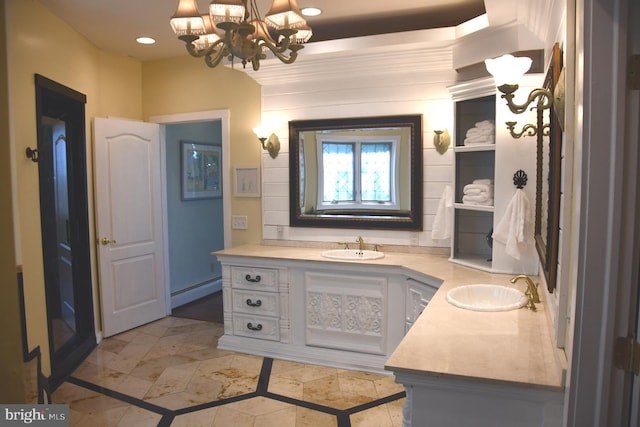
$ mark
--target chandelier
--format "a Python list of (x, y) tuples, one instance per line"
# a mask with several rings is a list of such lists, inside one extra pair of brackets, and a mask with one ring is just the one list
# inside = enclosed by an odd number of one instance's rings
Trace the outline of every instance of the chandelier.
[(217, 67), (225, 57), (233, 64), (235, 58), (240, 59), (245, 68), (247, 63), (251, 63), (253, 69), (257, 71), (260, 66), (260, 60), (265, 59), (267, 50), (271, 51), (273, 55), (285, 64), (293, 63), (296, 59), (299, 51), (312, 34), (295, 0), (274, 0), (270, 10), (262, 20), (254, 0), (213, 0), (210, 5), (208, 14), (199, 14), (196, 0), (179, 0), (177, 10), (170, 20), (170, 24), (175, 34), (186, 44), (186, 48), (191, 56), (202, 58), (209, 67)]

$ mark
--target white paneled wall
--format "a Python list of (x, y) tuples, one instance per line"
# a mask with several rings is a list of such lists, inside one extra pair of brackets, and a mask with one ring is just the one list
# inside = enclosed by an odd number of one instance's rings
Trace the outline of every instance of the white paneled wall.
[[(334, 242), (348, 240), (360, 235), (367, 241), (388, 245), (449, 247), (449, 240), (435, 242), (431, 240), (431, 228), (444, 187), (453, 183), (453, 155), (451, 150), (441, 156), (433, 147), (433, 122), (435, 118), (452, 132), (453, 104), (447, 87), (455, 83), (457, 73), (453, 70), (452, 47), (450, 41), (446, 47), (418, 43), (392, 48), (359, 48), (353, 51), (343, 50), (338, 53), (307, 54), (304, 49), (296, 63), (288, 65), (271, 63), (252, 76), (263, 86), (262, 120), (273, 129), (280, 139), (282, 145), (280, 155), (274, 160), (265, 152), (262, 158), (262, 174), (263, 240)], [(289, 190), (288, 121), (293, 120), (392, 115), (423, 114), (423, 231), (355, 230), (289, 227)]]

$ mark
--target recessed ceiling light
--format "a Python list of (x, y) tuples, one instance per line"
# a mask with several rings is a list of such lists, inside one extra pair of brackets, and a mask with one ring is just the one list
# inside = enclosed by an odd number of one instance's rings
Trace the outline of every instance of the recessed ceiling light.
[(302, 8), (301, 11), (304, 16), (317, 16), (321, 14), (322, 12), (322, 10), (318, 8), (312, 7), (304, 7), (306, 8)]
[(156, 42), (155, 39), (154, 39), (150, 37), (139, 37), (135, 39), (137, 40), (136, 41), (141, 44), (153, 44)]

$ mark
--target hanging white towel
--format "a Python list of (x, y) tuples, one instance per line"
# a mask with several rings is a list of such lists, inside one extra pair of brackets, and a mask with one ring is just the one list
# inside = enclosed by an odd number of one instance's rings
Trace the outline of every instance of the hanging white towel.
[(509, 203), (507, 207), (504, 215), (494, 230), (492, 236), (495, 241), (505, 244), (507, 254), (514, 258), (519, 260), (521, 251), (527, 247), (533, 240), (533, 224), (531, 211), (528, 198), (525, 192), (521, 189), (517, 189), (515, 194)]
[(451, 238), (452, 218), (452, 193), (451, 188), (448, 184), (444, 189), (440, 199), (437, 212), (433, 223), (431, 237), (434, 240), (441, 240)]

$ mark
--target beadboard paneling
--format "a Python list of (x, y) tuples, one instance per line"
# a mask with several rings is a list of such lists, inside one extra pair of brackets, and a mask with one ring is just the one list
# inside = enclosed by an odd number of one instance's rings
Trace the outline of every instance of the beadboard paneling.
[[(330, 242), (343, 241), (349, 236), (363, 236), (365, 241), (391, 245), (448, 246), (448, 242), (431, 242), (431, 227), (444, 187), (453, 183), (453, 157), (450, 151), (441, 156), (433, 147), (433, 126), (430, 121), (437, 116), (440, 123), (445, 122), (451, 134), (453, 115), (453, 104), (447, 87), (455, 83), (457, 73), (453, 71), (451, 46), (428, 49), (409, 46), (402, 49), (389, 49), (381, 53), (360, 52), (336, 55), (321, 55), (301, 58), (292, 65), (268, 67), (264, 74), (262, 67), (257, 78), (262, 85), (263, 102), (262, 121), (270, 124), (279, 137), (282, 145), (279, 157), (274, 160), (266, 153), (262, 155), (263, 182), (262, 195), (263, 239)], [(423, 123), (424, 229), (420, 232), (380, 230), (340, 230), (288, 227), (288, 197), (288, 123), (291, 120), (389, 115), (423, 114)]]

